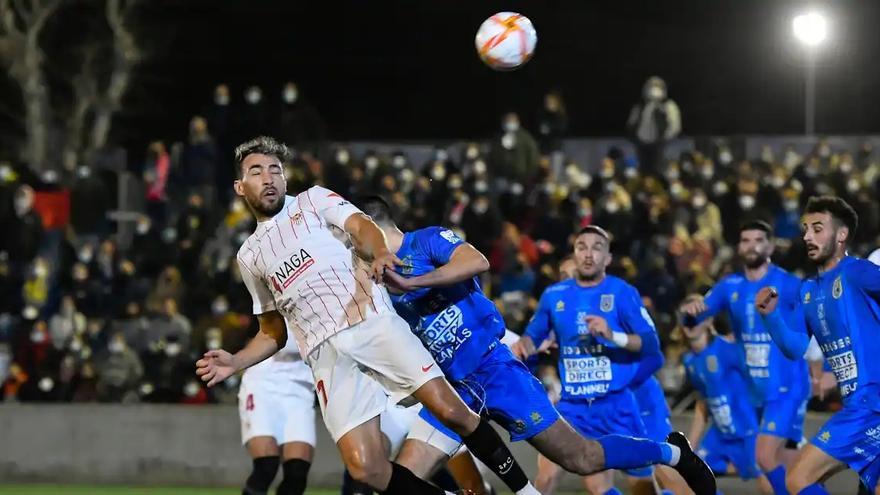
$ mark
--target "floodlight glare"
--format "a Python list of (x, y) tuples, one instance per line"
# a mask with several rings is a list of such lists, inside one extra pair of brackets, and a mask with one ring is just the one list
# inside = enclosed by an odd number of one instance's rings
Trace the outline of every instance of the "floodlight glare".
[(827, 21), (823, 15), (814, 12), (803, 14), (794, 17), (792, 24), (794, 36), (803, 43), (809, 46), (816, 46), (826, 39), (827, 35)]

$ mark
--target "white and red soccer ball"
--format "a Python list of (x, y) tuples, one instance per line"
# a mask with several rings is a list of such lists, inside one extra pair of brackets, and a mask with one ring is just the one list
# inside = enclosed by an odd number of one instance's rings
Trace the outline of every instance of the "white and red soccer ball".
[(499, 12), (482, 23), (477, 32), (475, 39), (475, 45), (479, 56), (488, 66), (496, 70), (507, 71), (518, 68), (532, 57), (537, 40), (536, 32), (530, 20), (521, 14), (510, 12)]

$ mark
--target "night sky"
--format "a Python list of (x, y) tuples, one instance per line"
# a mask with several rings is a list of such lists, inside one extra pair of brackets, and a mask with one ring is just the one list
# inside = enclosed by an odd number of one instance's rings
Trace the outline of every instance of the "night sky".
[[(214, 84), (222, 80), (232, 85), (234, 101), (241, 102), (243, 88), (252, 82), (263, 86), (266, 98), (278, 98), (284, 80), (297, 80), (305, 97), (323, 113), (333, 139), (437, 139), (490, 136), (498, 127), (500, 113), (508, 109), (520, 112), (529, 126), (546, 90), (558, 87), (565, 97), (574, 135), (620, 135), (627, 115), (646, 77), (655, 73), (666, 79), (671, 97), (680, 104), (686, 135), (766, 133), (795, 134), (803, 131), (803, 52), (791, 34), (790, 17), (809, 8), (810, 3), (773, 0), (604, 2), (584, 1), (295, 1), (167, 0), (149, 2), (138, 10), (139, 37), (150, 50), (150, 58), (140, 66), (116, 129), (116, 139), (131, 146), (156, 138), (183, 138), (188, 118), (209, 103)], [(880, 132), (880, 113), (876, 109), (880, 78), (880, 1), (814, 2), (831, 17), (830, 42), (821, 48), (818, 76), (817, 132), (859, 135)], [(474, 32), (484, 18), (500, 10), (518, 11), (530, 17), (539, 33), (536, 55), (523, 69), (510, 73), (495, 73), (478, 61), (473, 44)], [(63, 22), (53, 23), (46, 42), (54, 47), (74, 41), (88, 12), (87, 3), (64, 13)], [(18, 99), (7, 83), (1, 87), (0, 100)]]

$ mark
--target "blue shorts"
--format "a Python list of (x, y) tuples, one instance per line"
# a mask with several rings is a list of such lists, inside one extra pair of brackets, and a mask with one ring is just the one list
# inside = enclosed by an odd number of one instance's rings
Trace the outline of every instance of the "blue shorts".
[(761, 421), (759, 433), (784, 438), (799, 443), (803, 438), (803, 425), (806, 412), (807, 400), (799, 397), (792, 397), (782, 396), (776, 399), (766, 401), (763, 405), (761, 413)]
[[(593, 400), (561, 400), (557, 405), (557, 409), (564, 419), (579, 433), (585, 438), (592, 439), (611, 434), (642, 438), (646, 437), (646, 431), (634, 394), (628, 389), (624, 389)], [(650, 477), (653, 471), (653, 467), (648, 467), (624, 471), (631, 476), (638, 477)]]
[(656, 442), (665, 442), (667, 437), (672, 431), (672, 427), (668, 405), (664, 402), (663, 404), (658, 404), (651, 410), (644, 409), (640, 412), (643, 423), (645, 427), (646, 437), (647, 438)]
[(861, 480), (873, 494), (880, 478), (880, 394), (874, 389), (850, 398), (841, 410), (836, 413), (825, 423), (811, 442), (815, 446), (837, 460), (846, 464), (859, 474)]
[[(497, 423), (510, 433), (510, 441), (518, 441), (530, 438), (549, 428), (560, 417), (548, 398), (544, 387), (510, 351), (506, 345), (498, 344), (483, 359), (479, 367), (464, 379), (451, 383), (465, 403), (474, 411), (481, 414), (487, 413), (489, 418)], [(423, 408), (419, 414), (426, 422), (451, 439), (462, 442), (458, 435), (440, 423), (427, 409)]]
[(756, 443), (757, 435), (753, 434), (740, 438), (725, 438), (717, 427), (711, 425), (699, 445), (696, 452), (709, 466), (717, 474), (726, 474), (728, 470), (728, 465), (732, 464), (736, 469), (738, 475), (743, 479), (753, 479), (760, 476), (760, 470), (757, 464), (756, 455)]

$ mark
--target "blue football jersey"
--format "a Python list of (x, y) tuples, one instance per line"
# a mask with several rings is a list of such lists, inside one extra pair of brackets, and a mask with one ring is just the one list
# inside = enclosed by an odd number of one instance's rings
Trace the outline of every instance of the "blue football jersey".
[(699, 316), (701, 320), (725, 311), (729, 317), (736, 340), (742, 348), (753, 391), (761, 403), (778, 398), (782, 394), (792, 393), (796, 396), (805, 398), (809, 393), (809, 374), (806, 361), (802, 358), (792, 360), (785, 356), (773, 340), (755, 306), (755, 296), (760, 289), (766, 286), (774, 286), (780, 295), (779, 307), (786, 321), (802, 321), (801, 310), (798, 300), (800, 280), (777, 266), (771, 265), (766, 275), (761, 280), (751, 281), (741, 274), (729, 275), (718, 282), (704, 298), (709, 311)]
[(807, 328), (816, 338), (830, 367), (835, 374), (844, 401), (858, 389), (871, 385), (880, 385), (880, 284), (880, 268), (869, 261), (846, 256), (830, 271), (804, 280), (800, 292)]
[(705, 400), (714, 424), (725, 438), (740, 438), (757, 433), (758, 423), (757, 414), (749, 399), (749, 385), (741, 347), (716, 336), (700, 353), (688, 352), (682, 358), (690, 382)]
[[(391, 295), (395, 310), (403, 317), (430, 352), (445, 374), (452, 380), (460, 380), (476, 370), (484, 355), (499, 342), (504, 333), (505, 327), (502, 316), (492, 301), (483, 294), (478, 279), (474, 278), (444, 287), (419, 289), (402, 295)], [(406, 277), (422, 275), (448, 263), (454, 251), (465, 242), (452, 231), (441, 227), (429, 227), (404, 234), (403, 241), (396, 254), (403, 262), (403, 266), (397, 267), (396, 271)]]
[(601, 337), (593, 337), (588, 330), (587, 316), (598, 316), (607, 320), (610, 330), (641, 335), (644, 349), (654, 349), (658, 347), (656, 330), (649, 314), (642, 304), (638, 290), (615, 276), (606, 276), (597, 286), (581, 287), (575, 279), (564, 280), (547, 288), (542, 295), (535, 313), (525, 332), (535, 343), (543, 342), (550, 330), (555, 331), (560, 350), (559, 372), (563, 387), (562, 400), (590, 399), (604, 396), (610, 391), (619, 391), (629, 386), (638, 369), (641, 353), (628, 351)]

